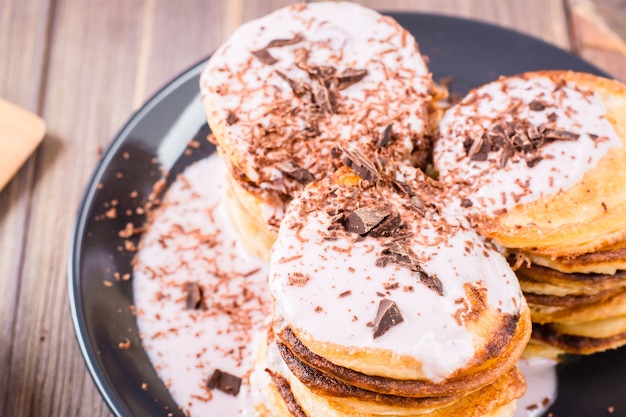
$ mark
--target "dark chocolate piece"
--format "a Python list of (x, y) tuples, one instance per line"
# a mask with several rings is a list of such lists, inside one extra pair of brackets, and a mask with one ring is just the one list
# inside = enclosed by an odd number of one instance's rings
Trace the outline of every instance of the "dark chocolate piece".
[(345, 70), (342, 74), (337, 77), (338, 83), (338, 89), (342, 90), (362, 80), (369, 72), (365, 69), (354, 69), (350, 68)]
[(378, 224), (366, 235), (376, 238), (381, 237), (388, 237), (396, 235), (396, 232), (403, 229), (403, 225), (401, 217), (398, 212), (393, 212), (387, 216)]
[(347, 231), (361, 235), (365, 235), (385, 219), (390, 214), (389, 210), (377, 208), (379, 209), (364, 207), (354, 210), (349, 214), (344, 222), (344, 226)]
[(277, 39), (270, 41), (264, 49), (266, 49), (274, 47), (281, 47), (295, 44), (303, 41), (304, 37), (300, 34), (296, 34), (293, 38), (289, 39)]
[(286, 81), (296, 96), (300, 97), (307, 93), (311, 89), (307, 85), (301, 82), (292, 79), (282, 72), (277, 70), (276, 72), (280, 77)]
[(229, 111), (227, 115), (226, 122), (228, 126), (232, 125), (238, 121), (239, 120), (237, 116), (231, 111)]
[(545, 109), (546, 107), (543, 103), (537, 100), (534, 100), (529, 103), (529, 107), (531, 111), (541, 111)]
[(382, 252), (380, 257), (376, 260), (376, 265), (380, 267), (384, 267), (390, 263), (394, 263), (400, 266), (408, 268), (417, 274), (420, 282), (430, 289), (434, 291), (441, 296), (443, 295), (443, 287), (441, 282), (438, 277), (428, 275), (420, 265), (419, 260), (411, 250), (398, 241), (394, 241), (387, 246)]
[(380, 301), (377, 313), (373, 323), (373, 338), (375, 339), (383, 335), (393, 327), (404, 321), (402, 314), (394, 301), (385, 298)]
[(192, 310), (197, 310), (201, 308), (203, 299), (203, 294), (202, 289), (197, 282), (187, 282), (186, 285), (187, 298), (186, 299), (186, 308)]
[(330, 114), (335, 113), (335, 101), (332, 93), (325, 85), (319, 84), (315, 86), (313, 91), (315, 102), (319, 107), (323, 113)]
[(529, 168), (532, 168), (538, 164), (543, 158), (542, 156), (535, 156), (531, 158), (526, 160), (526, 163)]
[(319, 120), (322, 116), (320, 109), (316, 106), (312, 106), (307, 109), (305, 116), (305, 127), (304, 131), (306, 132), (308, 136), (317, 136), (320, 134), (319, 125)]
[(292, 161), (287, 161), (281, 163), (277, 165), (277, 168), (291, 178), (302, 184), (307, 184), (315, 180), (313, 174), (305, 168), (301, 167)]
[(238, 377), (223, 371), (216, 369), (206, 385), (211, 389), (217, 389), (225, 393), (235, 396), (239, 393), (242, 380)]
[(251, 51), (252, 54), (264, 64), (268, 65), (272, 65), (278, 62), (278, 60), (273, 57), (266, 49), (261, 49), (259, 50)]
[(376, 148), (380, 149), (386, 146), (390, 143), (392, 136), (392, 129), (393, 123), (387, 126), (382, 133), (378, 139), (376, 143)]
[(341, 148), (344, 155), (344, 159), (343, 161), (345, 165), (351, 168), (364, 180), (374, 182), (380, 180), (380, 175), (372, 161), (369, 160), (358, 150), (349, 151), (345, 148)]

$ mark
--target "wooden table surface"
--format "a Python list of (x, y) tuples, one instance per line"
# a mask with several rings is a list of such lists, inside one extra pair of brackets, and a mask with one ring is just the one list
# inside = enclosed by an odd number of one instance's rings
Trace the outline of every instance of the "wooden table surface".
[[(41, 146), (0, 194), (0, 416), (111, 416), (88, 373), (76, 342), (70, 316), (66, 280), (70, 235), (80, 198), (102, 151), (125, 122), (142, 103), (169, 80), (210, 53), (241, 23), (293, 2), (284, 0), (0, 0), (0, 96), (40, 115), (46, 120), (48, 132)], [(625, 1), (597, 0), (594, 13), (592, 0), (370, 0), (361, 2), (373, 8), (443, 13), (486, 21), (526, 33), (583, 56), (618, 79), (626, 80), (626, 51), (619, 26), (625, 19), (626, 5)]]

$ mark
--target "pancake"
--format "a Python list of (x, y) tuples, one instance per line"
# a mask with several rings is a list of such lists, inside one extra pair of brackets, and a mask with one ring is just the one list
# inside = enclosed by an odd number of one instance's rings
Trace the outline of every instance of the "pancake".
[(522, 289), (525, 293), (541, 294), (562, 297), (573, 295), (595, 295), (610, 292), (619, 291), (626, 286), (626, 271), (620, 271), (614, 274), (599, 274), (565, 273), (545, 267), (532, 264), (529, 266), (522, 266), (516, 270)]
[(583, 355), (588, 355), (610, 349), (617, 348), (626, 344), (626, 332), (603, 338), (597, 338), (568, 334), (557, 330), (553, 324), (533, 324), (533, 341), (537, 346), (543, 344), (549, 347), (551, 350), (558, 349), (563, 353)]
[(557, 257), (547, 256), (530, 253), (526, 254), (531, 261), (535, 264), (544, 266), (565, 273), (585, 273), (610, 274), (616, 274), (617, 272), (626, 270), (626, 241), (622, 241), (612, 245), (608, 246), (594, 252), (586, 253), (573, 257)]
[[(272, 252), (270, 267), (270, 290), (274, 300), (273, 323), (276, 347), (286, 368), (281, 372), (289, 382), (293, 394), (307, 415), (414, 415), (453, 412), (470, 415), (464, 407), (476, 407), (484, 415), (514, 408), (511, 404), (523, 391), (524, 383), (517, 384), (516, 364), (530, 336), (529, 312), (514, 274), (504, 257), (472, 229), (466, 219), (439, 203), (439, 186), (420, 171), (404, 166), (392, 177), (380, 172), (377, 182), (366, 181), (359, 175), (365, 167), (373, 167), (361, 153), (353, 153), (348, 162), (359, 171), (344, 167), (331, 176), (309, 185), (288, 207)], [(498, 387), (505, 386), (521, 388), (503, 392)], [(482, 397), (469, 394), (487, 389)], [(511, 383), (497, 385), (501, 377)], [(488, 392), (497, 392), (492, 402)]]
[(433, 161), (442, 181), (447, 182), (456, 191), (467, 210), (476, 216), (476, 225), (483, 235), (492, 238), (504, 247), (520, 249), (527, 253), (553, 257), (572, 257), (596, 251), (626, 239), (626, 212), (622, 209), (626, 204), (626, 172), (623, 168), (626, 162), (626, 118), (626, 86), (618, 82), (591, 75), (566, 71), (542, 71), (503, 78), (470, 92), (459, 104), (448, 111), (440, 123), (434, 147)]
[[(424, 167), (430, 155), (433, 125), (431, 121), (432, 81), (425, 62), (412, 35), (393, 20), (365, 7), (345, 2), (296, 3), (243, 25), (215, 52), (202, 72), (200, 83), (202, 99), (214, 140), (234, 182), (231, 189), (244, 209), (237, 214), (253, 218), (243, 221), (239, 231), (248, 236), (243, 243), (251, 242), (259, 229), (265, 240), (273, 241), (286, 204), (310, 182), (324, 177), (342, 165), (340, 149), (358, 149), (383, 167), (389, 160)], [(265, 245), (262, 257), (269, 258), (269, 245)]]
[[(261, 411), (260, 416), (298, 416), (355, 416), (363, 417), (390, 416), (417, 416), (421, 415), (436, 416), (459, 415), (470, 416), (513, 416), (515, 409), (515, 399), (522, 395), (525, 389), (525, 383), (521, 373), (515, 366), (494, 382), (476, 391), (452, 398), (446, 397), (424, 398), (419, 399), (398, 397), (389, 405), (382, 401), (380, 394), (370, 393), (369, 398), (351, 396), (355, 388), (347, 388), (338, 393), (312, 389), (311, 382), (318, 385), (329, 385), (329, 376), (309, 367), (309, 378), (296, 377), (286, 365), (275, 343), (269, 341), (269, 346), (263, 349), (265, 358), (257, 364), (253, 373), (253, 386), (261, 380), (265, 383), (263, 390), (267, 400), (256, 409)], [(341, 385), (341, 381), (332, 381), (331, 385)]]
[(545, 303), (545, 299), (542, 299), (529, 293), (526, 294), (531, 311), (533, 322), (542, 324), (549, 323), (564, 323), (575, 324), (588, 323), (626, 314), (626, 290), (622, 290), (599, 300), (591, 300), (585, 303), (573, 303), (569, 305), (554, 305), (557, 303)]

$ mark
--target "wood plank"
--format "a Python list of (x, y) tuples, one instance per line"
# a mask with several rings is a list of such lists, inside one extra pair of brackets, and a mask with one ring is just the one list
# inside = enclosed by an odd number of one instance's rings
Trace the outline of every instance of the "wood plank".
[(161, 1), (147, 0), (144, 15), (146, 19), (142, 36), (142, 54), (138, 70), (134, 104), (137, 108), (148, 98), (176, 76), (214, 51), (241, 22), (238, 1), (221, 1), (187, 0), (183, 2)]
[(19, 330), (12, 341), (14, 348), (8, 375), (11, 381), (10, 395), (6, 402), (2, 415), (21, 416), (106, 416), (110, 414), (87, 373), (74, 336), (68, 308), (66, 277), (66, 266), (70, 233), (79, 199), (98, 158), (98, 148), (106, 145), (131, 112), (137, 62), (143, 4), (133, 0), (81, 1), (57, 0), (55, 12), (47, 86), (42, 109), (50, 133), (38, 153), (29, 227), (26, 236), (24, 261), (15, 327)]
[[(626, 82), (626, 39), (622, 37), (626, 35), (626, 28), (622, 27), (617, 30), (610, 26), (607, 18), (599, 12), (609, 13), (605, 9), (608, 5), (607, 0), (598, 0), (594, 3), (590, 0), (568, 0), (568, 8), (571, 27), (571, 36), (574, 47), (582, 57), (614, 77)], [(612, 4), (613, 15), (610, 22), (626, 22), (626, 3), (620, 6)]]
[[(0, 97), (29, 110), (35, 112), (39, 112), (39, 100), (45, 63), (47, 41), (47, 27), (50, 8), (50, 0), (5, 0), (0, 3)], [(28, 225), (29, 211), (35, 164), (32, 156), (0, 194), (0, 399), (0, 415), (13, 415), (6, 403), (10, 399), (12, 382), (9, 367), (16, 348), (10, 341), (16, 331), (15, 320), (17, 309), (17, 300), (20, 289), (20, 279), (25, 247), (25, 231)]]
[[(565, 49), (569, 49), (570, 44), (568, 35), (566, 18), (561, 0), (527, 0), (523, 1), (513, 0), (424, 0), (418, 2), (414, 0), (358, 0), (354, 2), (379, 10), (401, 10), (444, 14), (470, 18), (513, 29), (538, 38)], [(273, 10), (294, 3), (287, 0), (257, 0), (245, 2), (243, 21), (260, 16)]]

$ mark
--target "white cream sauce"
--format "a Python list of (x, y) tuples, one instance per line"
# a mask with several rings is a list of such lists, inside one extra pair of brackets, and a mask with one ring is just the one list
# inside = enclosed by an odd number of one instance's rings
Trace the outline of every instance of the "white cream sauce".
[(526, 380), (527, 388), (525, 395), (517, 401), (517, 407), (515, 417), (537, 417), (542, 415), (554, 401), (557, 395), (557, 379), (556, 368), (557, 362), (551, 359), (543, 358), (534, 358), (530, 359), (520, 359), (518, 365)]
[[(162, 207), (156, 211), (154, 220), (142, 237), (133, 278), (135, 303), (139, 328), (143, 337), (143, 345), (160, 377), (168, 387), (175, 401), (193, 416), (231, 417), (248, 409), (246, 377), (239, 396), (235, 397), (215, 389), (210, 391), (206, 388), (207, 382), (216, 368), (242, 378), (252, 369), (252, 358), (257, 342), (257, 334), (270, 312), (270, 302), (267, 287), (267, 264), (247, 254), (237, 241), (222, 203), (225, 169), (216, 154), (191, 166), (174, 183), (169, 190)], [(186, 310), (186, 284), (193, 280), (202, 287), (207, 310)], [(235, 314), (226, 314), (221, 307), (238, 303)]]
[[(270, 309), (269, 292), (267, 286), (267, 265), (245, 253), (238, 243), (222, 204), (224, 168), (218, 157), (215, 155), (190, 167), (173, 184), (168, 191), (164, 204), (155, 214), (153, 222), (143, 236), (133, 280), (138, 325), (142, 334), (144, 347), (154, 367), (177, 403), (193, 417), (211, 416), (224, 417), (253, 415), (252, 404), (259, 392), (252, 393), (245, 377), (240, 394), (236, 397), (225, 394), (217, 390), (207, 391), (206, 382), (216, 368), (240, 376), (248, 375), (253, 368), (253, 361), (260, 333)], [(249, 309), (252, 329), (233, 328), (230, 318), (225, 314), (213, 315), (207, 312), (186, 309), (184, 286), (190, 279), (203, 286), (209, 304), (223, 296), (228, 297), (240, 293), (244, 286), (259, 296), (262, 301), (250, 300), (243, 307)], [(522, 369), (527, 377), (529, 388), (525, 397), (518, 402), (518, 417), (534, 416), (539, 414), (519, 414), (529, 405), (542, 402), (544, 398), (554, 398), (556, 377), (542, 365), (529, 367), (522, 364)], [(205, 236), (215, 234), (217, 245), (199, 242), (195, 229)], [(218, 280), (211, 260), (218, 260), (221, 273), (231, 277), (226, 282)], [(218, 282), (222, 283), (214, 295), (206, 290)], [(227, 350), (242, 347), (241, 355), (227, 354)], [(165, 271), (154, 278), (149, 269)], [(270, 381), (263, 371), (258, 377)], [(164, 235), (168, 236), (164, 247), (161, 242)], [(258, 268), (258, 273), (246, 275)], [(180, 266), (183, 259), (187, 264)]]

